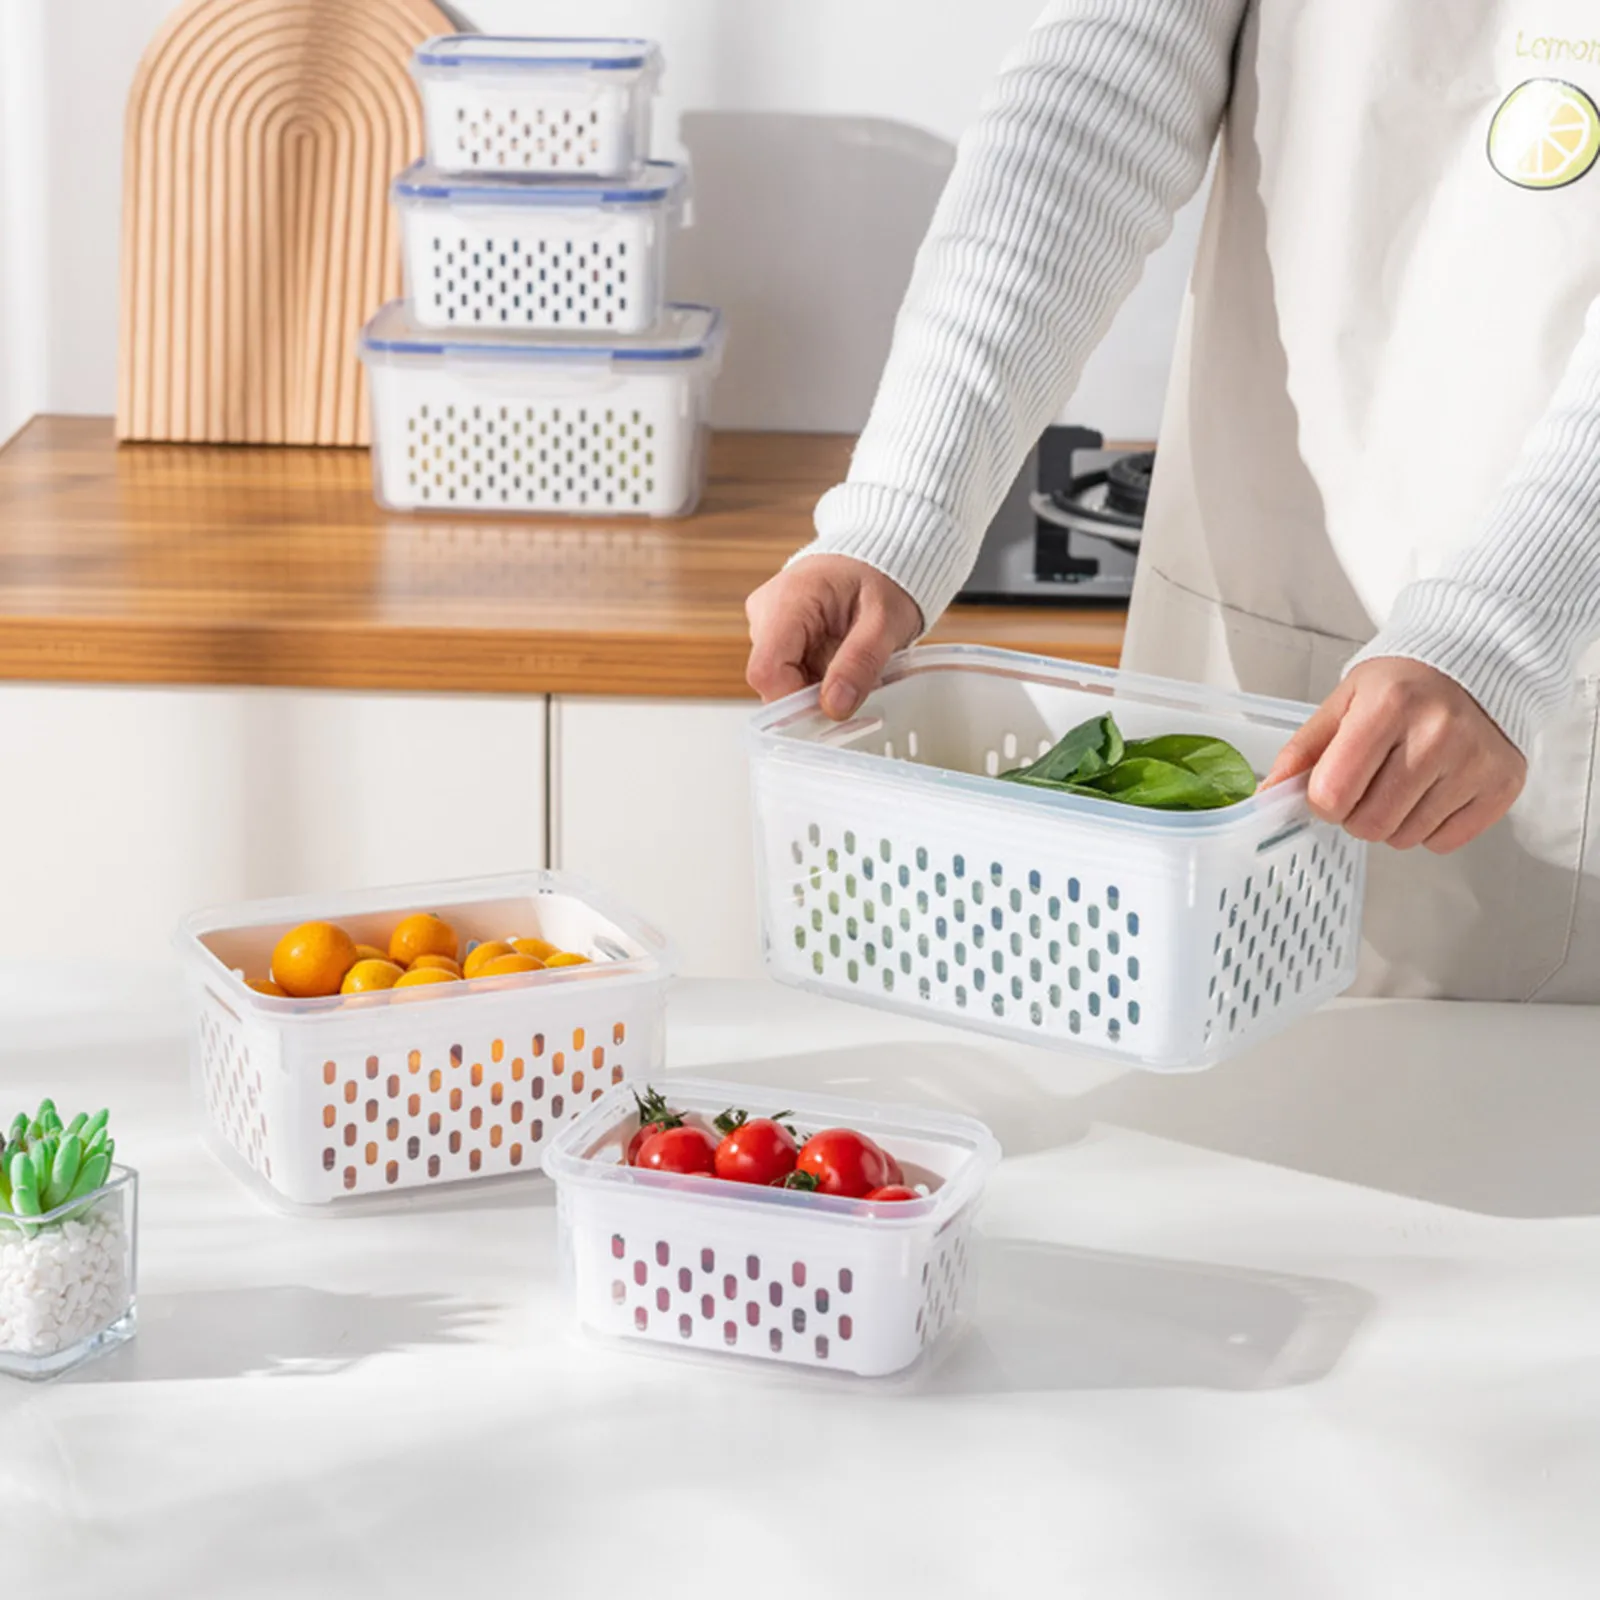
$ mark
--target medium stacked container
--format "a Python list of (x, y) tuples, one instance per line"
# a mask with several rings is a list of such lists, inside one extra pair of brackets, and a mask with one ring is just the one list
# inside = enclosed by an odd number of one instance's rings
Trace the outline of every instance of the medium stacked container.
[(406, 299), (383, 307), (362, 332), (361, 349), (372, 391), (375, 494), (389, 509), (675, 516), (691, 511), (702, 488), (709, 389), (720, 361), (721, 324), (716, 310), (665, 301), (668, 238), (687, 216), (687, 172), (675, 163), (648, 159), (651, 105), (661, 74), (660, 50), (650, 41), (522, 39), (466, 35), (435, 38), (418, 47), (413, 66), (423, 95), (428, 155), (396, 178), (392, 195), (401, 217)]

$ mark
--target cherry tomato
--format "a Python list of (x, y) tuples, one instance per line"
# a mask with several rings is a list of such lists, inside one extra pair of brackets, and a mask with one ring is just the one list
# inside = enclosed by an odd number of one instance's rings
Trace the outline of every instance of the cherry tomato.
[(698, 1127), (682, 1125), (656, 1130), (644, 1141), (635, 1164), (640, 1168), (684, 1174), (711, 1174), (714, 1170), (717, 1142), (713, 1135)]
[(897, 1187), (904, 1187), (904, 1176), (903, 1171), (899, 1163), (893, 1155), (885, 1150), (884, 1155), (888, 1165), (889, 1173), (888, 1186)]
[(629, 1166), (637, 1166), (639, 1153), (643, 1145), (653, 1133), (669, 1127), (677, 1127), (683, 1124), (682, 1115), (670, 1109), (660, 1091), (648, 1088), (643, 1099), (635, 1091), (634, 1098), (639, 1111), (640, 1126), (629, 1142), (624, 1161)]
[(795, 1169), (799, 1143), (788, 1128), (770, 1117), (735, 1121), (715, 1151), (715, 1174), (728, 1181), (767, 1186), (778, 1184)]
[(829, 1129), (813, 1135), (801, 1149), (796, 1165), (796, 1172), (815, 1180), (816, 1192), (861, 1199), (872, 1191), (890, 1184), (892, 1180), (889, 1158), (874, 1141), (852, 1129)]
[(886, 1185), (870, 1192), (863, 1198), (872, 1202), (898, 1202), (913, 1201), (923, 1198), (913, 1190), (903, 1184), (896, 1183)]

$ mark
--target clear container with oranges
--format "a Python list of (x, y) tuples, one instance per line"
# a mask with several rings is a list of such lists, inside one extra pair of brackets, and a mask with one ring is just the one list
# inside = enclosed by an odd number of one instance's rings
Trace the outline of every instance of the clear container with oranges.
[(242, 905), (190, 916), (177, 932), (194, 1013), (193, 1071), (213, 1147), (234, 1171), (280, 1206), (343, 1208), (386, 1192), (534, 1172), (555, 1132), (613, 1086), (659, 1069), (663, 1056), (665, 987), (674, 965), (669, 941), (604, 894), (565, 875), (542, 872)]

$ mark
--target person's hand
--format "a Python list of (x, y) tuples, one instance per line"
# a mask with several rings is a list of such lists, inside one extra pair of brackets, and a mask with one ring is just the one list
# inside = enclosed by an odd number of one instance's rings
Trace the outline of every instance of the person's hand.
[(792, 564), (755, 591), (745, 602), (752, 644), (747, 670), (747, 683), (768, 702), (821, 681), (821, 709), (836, 721), (848, 718), (879, 682), (884, 667), (894, 653), (910, 644), (923, 629), (919, 608), (906, 591), (871, 566), (849, 557), (821, 553)]
[(1357, 839), (1408, 849), (1420, 844), (1434, 853), (1448, 853), (1470, 842), (1503, 816), (1520, 793), (1526, 778), (1526, 760), (1466, 690), (1446, 675), (1413, 659), (1384, 657), (1359, 663), (1287, 744), (1264, 783), (1263, 788), (1309, 771), (1308, 802), (1315, 815), (1343, 826)]

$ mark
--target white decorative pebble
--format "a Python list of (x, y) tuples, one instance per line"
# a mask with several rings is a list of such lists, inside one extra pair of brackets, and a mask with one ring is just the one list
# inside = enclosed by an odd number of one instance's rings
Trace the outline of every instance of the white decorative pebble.
[(44, 1357), (70, 1348), (116, 1321), (128, 1307), (130, 1296), (127, 1277), (128, 1247), (121, 1206), (113, 1203), (81, 1218), (35, 1232), (31, 1238), (12, 1227), (0, 1226), (0, 1352)]

